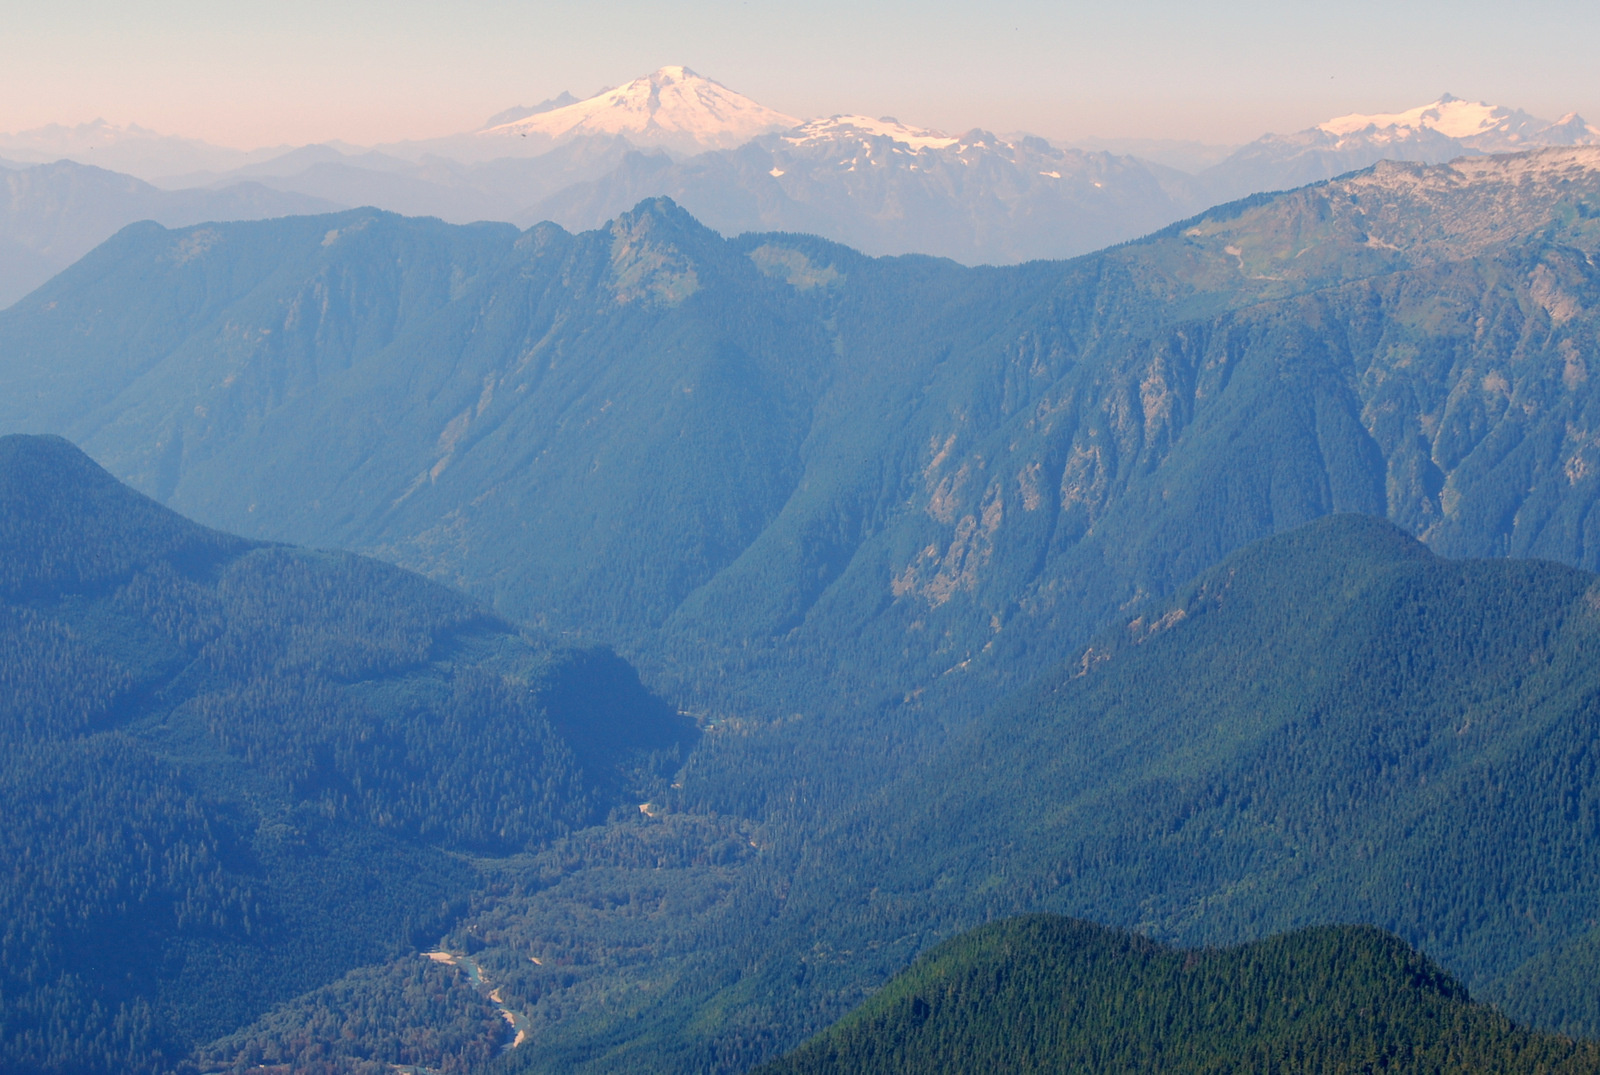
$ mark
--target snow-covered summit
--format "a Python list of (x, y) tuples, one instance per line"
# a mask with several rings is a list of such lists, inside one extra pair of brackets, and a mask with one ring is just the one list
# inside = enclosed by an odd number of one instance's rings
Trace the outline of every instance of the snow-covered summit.
[(491, 127), (477, 133), (483, 139), (534, 137), (558, 141), (581, 135), (622, 136), (640, 145), (657, 145), (684, 151), (732, 148), (762, 134), (794, 128), (800, 120), (768, 108), (682, 66), (666, 66), (649, 75), (581, 101)]
[(1379, 114), (1350, 114), (1332, 119), (1319, 125), (1319, 129), (1334, 135), (1348, 135), (1370, 128), (1383, 129), (1393, 127), (1427, 128), (1452, 138), (1465, 139), (1514, 126), (1544, 125), (1522, 113), (1480, 102), (1470, 102), (1446, 93), (1434, 102), (1399, 113)]
[(1437, 164), (1477, 155), (1513, 153), (1547, 147), (1600, 146), (1600, 132), (1573, 112), (1553, 124), (1523, 111), (1444, 95), (1432, 103), (1401, 112), (1345, 115), (1290, 135), (1269, 134), (1247, 145), (1202, 174), (1202, 181), (1214, 201), (1227, 201), (1259, 190), (1284, 189), (1331, 178), (1387, 160)]
[(1352, 114), (1335, 118), (1320, 124), (1316, 130), (1340, 139), (1355, 137), (1399, 138), (1425, 131), (1455, 140), (1470, 148), (1489, 151), (1521, 148), (1532, 145), (1557, 144), (1579, 144), (1595, 132), (1573, 114), (1554, 124), (1521, 111), (1457, 98), (1447, 93), (1432, 103), (1398, 113), (1380, 114)]
[(837, 115), (823, 119), (812, 120), (797, 127), (784, 136), (784, 140), (797, 147), (849, 138), (871, 138), (886, 137), (915, 149), (942, 149), (957, 144), (959, 140), (938, 131), (908, 126), (890, 117), (875, 119), (859, 115)]

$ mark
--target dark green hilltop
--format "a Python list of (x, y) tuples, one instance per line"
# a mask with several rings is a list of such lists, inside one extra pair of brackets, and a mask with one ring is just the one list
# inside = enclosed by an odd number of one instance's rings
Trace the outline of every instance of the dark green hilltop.
[(0, 817), (0, 851), (7, 865), (0, 891), (0, 1071), (149, 1072), (173, 1070), (194, 1047), (352, 969), (434, 941), (483, 886), (477, 856), (510, 854), (601, 819), (625, 796), (649, 791), (658, 769), (688, 743), (677, 716), (644, 691), (628, 665), (606, 652), (570, 650), (521, 633), (454, 592), (393, 567), (360, 557), (251, 542), (198, 526), (127, 488), (58, 437), (0, 437)]
[(1600, 1045), (1517, 1029), (1494, 1009), (1472, 1003), (1460, 985), (1394, 937), (1362, 927), (1317, 927), (1232, 948), (1176, 949), (1078, 920), (1040, 915), (985, 926), (939, 945), (849, 1016), (784, 1059), (757, 1069), (760, 1075), (954, 1075), (987, 1071), (1031, 1075), (1083, 1072), (1135, 1075), (1369, 1072), (1487, 1075), (1579, 1073), (1600, 1070)]

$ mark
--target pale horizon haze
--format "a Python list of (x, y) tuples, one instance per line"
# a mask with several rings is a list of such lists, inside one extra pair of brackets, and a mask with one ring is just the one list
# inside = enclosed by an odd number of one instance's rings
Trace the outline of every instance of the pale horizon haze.
[(1170, 138), (1229, 144), (1304, 128), (1340, 113), (1402, 111), (1448, 92), (1553, 118), (1573, 109), (1600, 123), (1600, 86), (1592, 53), (1600, 35), (1600, 5), (1554, 1), (1508, 6), (1471, 0), (1450, 3), (1181, 3), (1141, 0), (1114, 7), (1082, 3), (773, 3), (739, 0), (698, 3), (517, 3), (475, 0), (444, 6), (414, 0), (205, 4), (189, 0), (114, 5), (102, 0), (12, 0), (0, 36), (0, 132), (103, 119), (245, 149), (338, 140), (364, 146), (476, 129), (491, 113), (569, 92), (582, 97), (669, 64), (682, 64), (772, 108), (803, 118), (854, 111), (957, 132), (977, 126), (1059, 138)]

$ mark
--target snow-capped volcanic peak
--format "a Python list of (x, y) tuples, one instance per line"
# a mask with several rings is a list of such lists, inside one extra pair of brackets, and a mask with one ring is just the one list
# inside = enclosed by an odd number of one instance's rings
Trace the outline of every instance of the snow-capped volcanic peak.
[(941, 149), (957, 144), (959, 140), (938, 131), (911, 127), (889, 117), (878, 119), (857, 115), (836, 115), (825, 119), (813, 120), (797, 127), (785, 136), (785, 140), (797, 146), (808, 145), (845, 138), (868, 138), (885, 137), (915, 149)]
[(1382, 130), (1397, 128), (1426, 129), (1453, 139), (1468, 140), (1488, 135), (1523, 136), (1549, 125), (1523, 112), (1478, 102), (1472, 102), (1445, 94), (1435, 102), (1400, 113), (1386, 114), (1354, 114), (1338, 117), (1321, 124), (1318, 129), (1336, 136), (1346, 136), (1372, 128)]
[(683, 148), (731, 148), (765, 133), (793, 128), (799, 120), (772, 110), (682, 66), (666, 66), (651, 74), (579, 102), (480, 131), (480, 137), (495, 138), (537, 135), (553, 139), (582, 135), (621, 135), (636, 143), (668, 145)]

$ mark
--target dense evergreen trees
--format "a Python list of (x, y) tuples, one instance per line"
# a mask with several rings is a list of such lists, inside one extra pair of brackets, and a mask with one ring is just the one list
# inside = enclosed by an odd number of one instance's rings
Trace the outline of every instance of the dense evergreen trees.
[(1600, 1065), (1600, 1046), (1518, 1029), (1493, 1009), (1471, 1004), (1464, 989), (1397, 939), (1367, 928), (1329, 927), (1305, 930), (1233, 948), (1180, 950), (1072, 919), (1032, 916), (992, 924), (941, 944), (840, 1023), (782, 1060), (759, 1069), (762, 1075), (930, 1075), (981, 1071), (1117, 1073), (1299, 1073), (1348, 1071), (1414, 1073), (1590, 1072)]
[[(0, 631), (18, 741), (14, 802), (48, 802), (18, 846), (54, 848), (71, 832), (88, 851), (52, 851), (39, 876), (93, 879), (94, 905), (65, 906), (18, 874), (4, 1038), (41, 1063), (135, 1064), (209, 1038), (445, 927), (479, 883), (471, 856), (518, 856), (452, 943), (481, 943), (542, 1038), (496, 1063), (554, 1070), (733, 1070), (770, 1058), (836, 1018), (932, 942), (1000, 914), (1050, 908), (1189, 943), (1234, 941), (1313, 923), (1364, 921), (1392, 930), (1521, 1019), (1592, 1029), (1600, 1003), (1581, 988), (1594, 964), (1594, 704), (1587, 574), (1546, 564), (1439, 563), (1406, 533), (1452, 555), (1534, 555), (1595, 567), (1594, 354), (1600, 172), (1557, 151), (1435, 169), (1396, 167), (1220, 209), (1146, 240), (1074, 262), (977, 271), (921, 258), (875, 261), (800, 235), (719, 239), (667, 203), (646, 204), (600, 233), (449, 227), (374, 213), (184, 230), (133, 227), (24, 305), (0, 315), (0, 427), (68, 429), (148, 493), (250, 534), (358, 546), (473, 588), (504, 611), (617, 642), (714, 731), (679, 780), (666, 777), (677, 741), (624, 665), (526, 637), (456, 597), (357, 558), (249, 543), (182, 526), (143, 501), (17, 513)], [(289, 1004), (245, 1036), (278, 1057), (327, 1011)], [(1404, 532), (1339, 519), (1217, 563), (1255, 540), (1343, 510), (1389, 516)], [(90, 504), (109, 484), (39, 481)], [(96, 534), (120, 510), (136, 542)], [(51, 545), (76, 520), (84, 541)]]
[(386, 965), (358, 969), (271, 1012), (248, 1027), (201, 1048), (196, 1058), (202, 1071), (257, 1072), (261, 1075), (384, 1075), (397, 1067), (423, 1068), (452, 1075), (475, 1070), (497, 1057), (507, 1042), (507, 1024), (491, 1002), (469, 983), (462, 970), (412, 955)]
[(69, 444), (53, 438), (0, 438), (0, 818), (0, 1067), (22, 1071), (164, 1070), (196, 1043), (237, 1027), (271, 1004), (440, 933), (479, 883), (463, 852), (522, 850), (605, 816), (624, 790), (648, 792), (663, 758), (676, 757), (685, 730), (615, 657), (570, 652), (516, 632), (452, 592), (372, 560), (246, 542), (193, 525), (117, 483)]
[[(1188, 944), (1231, 943), (1312, 925), (1367, 922), (1399, 935), (1523, 1023), (1594, 1035), (1593, 877), (1600, 868), (1599, 677), (1591, 657), (1600, 641), (1595, 576), (1547, 562), (1442, 560), (1381, 519), (1337, 515), (1247, 548), (1173, 597), (1134, 609), (1070, 660), (944, 739), (932, 761), (908, 765), (849, 806), (848, 791), (892, 773), (893, 743), (850, 754), (860, 730), (821, 720), (792, 721), (766, 741), (772, 764), (790, 763), (789, 798), (727, 774), (756, 736), (739, 728), (711, 735), (684, 775), (679, 809), (764, 812), (760, 851), (719, 883), (730, 888), (686, 928), (671, 920), (627, 943), (659, 953), (644, 973), (614, 948), (644, 929), (644, 920), (591, 912), (593, 892), (665, 890), (661, 904), (703, 890), (712, 873), (691, 863), (622, 878), (595, 856), (584, 876), (506, 900), (476, 919), (510, 952), (574, 952), (585, 971), (545, 1004), (568, 1003), (583, 1014), (545, 1029), (539, 1050), (505, 1060), (527, 1071), (738, 1070), (772, 1056), (833, 1021), (934, 942), (989, 919), (1037, 909), (1061, 912)], [(588, 1008), (588, 997), (620, 995), (648, 980), (657, 1003)]]

